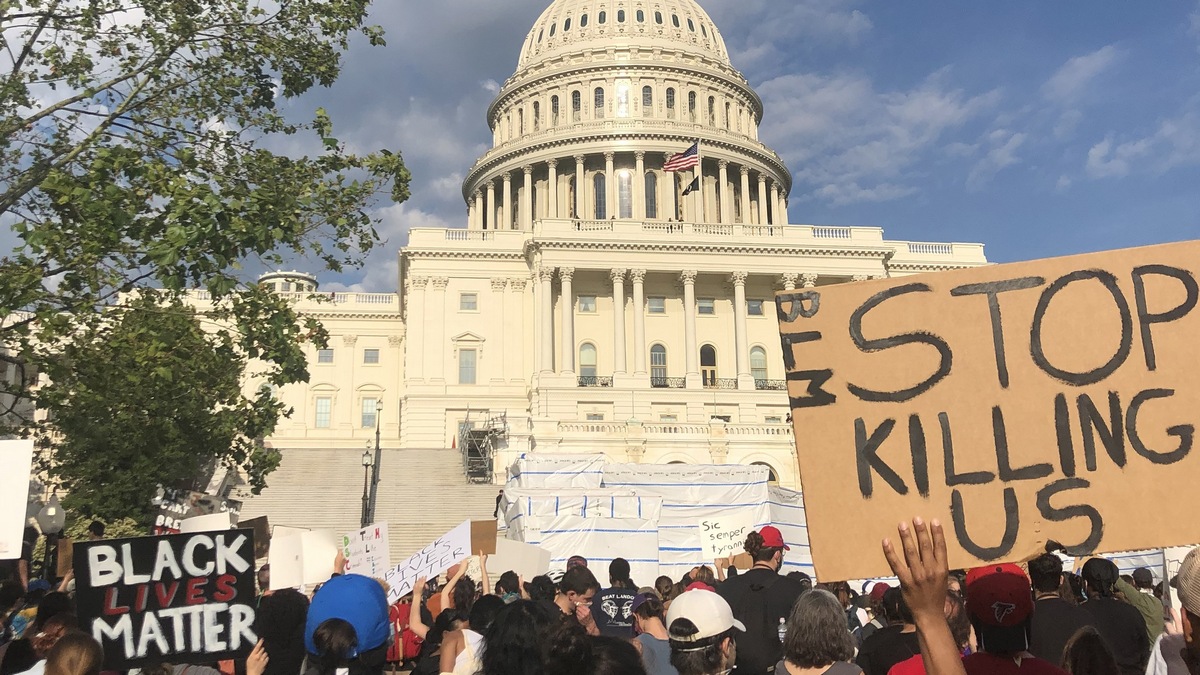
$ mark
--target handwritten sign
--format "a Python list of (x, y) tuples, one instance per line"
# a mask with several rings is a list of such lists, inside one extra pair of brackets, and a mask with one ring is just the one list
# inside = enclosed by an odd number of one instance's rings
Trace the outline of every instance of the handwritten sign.
[(10, 560), (20, 558), (22, 553), (23, 533), (26, 521), (32, 460), (34, 448), (33, 440), (0, 440), (0, 457), (5, 469), (0, 472), (0, 560)]
[(756, 524), (752, 518), (711, 518), (700, 521), (700, 534), (702, 553), (702, 558), (707, 561), (711, 561), (721, 558), (725, 558), (743, 551), (746, 538), (749, 533), (755, 529)]
[(388, 602), (392, 605), (405, 595), (411, 592), (416, 579), (421, 577), (432, 578), (472, 555), (471, 546), (471, 521), (464, 522), (385, 574), (383, 579), (389, 586)]
[(343, 553), (347, 560), (345, 572), (379, 578), (389, 569), (389, 548), (388, 527), (387, 523), (379, 523), (342, 537)]
[(1073, 555), (1181, 545), (1197, 538), (1188, 519), (1162, 518), (1158, 499), (1132, 499), (1129, 495), (1168, 495), (1183, 511), (1193, 504), (1200, 452), (1193, 452), (1200, 415), (1200, 370), (1197, 366), (1200, 242), (1161, 246), (782, 292), (776, 298), (813, 558), (821, 579), (871, 578), (888, 572), (878, 541), (894, 535), (897, 521), (918, 515), (940, 519), (946, 527), (951, 568), (969, 567), (988, 561), (1020, 561), (1041, 554), (1048, 539), (1064, 544)]
[(238, 522), (241, 505), (240, 501), (220, 497), (190, 490), (160, 489), (158, 493), (152, 500), (152, 506), (158, 508), (152, 532), (157, 535), (168, 534), (180, 534), (182, 527), (182, 522), (193, 517), (217, 514), (229, 514), (228, 526), (232, 527)]
[(105, 670), (124, 670), (150, 662), (210, 662), (247, 656), (258, 639), (253, 631), (256, 600), (254, 580), (253, 533), (250, 529), (228, 531), (75, 543), (74, 568), (77, 587), (76, 601), (81, 625), (103, 645)]

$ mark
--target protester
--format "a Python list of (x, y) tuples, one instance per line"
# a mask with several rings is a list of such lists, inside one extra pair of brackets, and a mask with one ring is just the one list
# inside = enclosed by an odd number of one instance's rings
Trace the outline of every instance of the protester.
[(99, 675), (103, 661), (103, 651), (100, 644), (92, 637), (75, 629), (64, 634), (47, 653), (44, 671), (45, 675)]
[(37, 623), (37, 630), (27, 637), (13, 642), (6, 651), (0, 666), (0, 672), (4, 675), (42, 675), (45, 665), (45, 660), (51, 650), (64, 635), (78, 628), (78, 620), (73, 613), (60, 612), (43, 622)]
[(859, 675), (863, 670), (849, 661), (854, 658), (855, 646), (853, 636), (846, 630), (844, 615), (840, 601), (828, 591), (817, 589), (801, 595), (795, 604), (787, 620), (786, 636), (783, 642), (783, 658), (774, 669), (775, 674), (802, 675), (815, 671), (827, 675)]
[(802, 593), (813, 588), (812, 578), (804, 572), (800, 571), (794, 571), (787, 573), (787, 577), (796, 581), (800, 584), (801, 591)]
[(440, 655), (440, 672), (458, 675), (474, 675), (481, 667), (480, 658), (485, 648), (484, 635), (504, 603), (498, 596), (486, 595), (473, 604), (467, 625), (446, 635), (443, 640)]
[(305, 629), (305, 645), (308, 656), (308, 675), (332, 675), (340, 669), (348, 669), (350, 675), (377, 675), (382, 672), (386, 659), (387, 642), (390, 632), (386, 594), (379, 582), (365, 576), (350, 574), (332, 577), (314, 596), (308, 611)]
[(817, 586), (834, 595), (838, 600), (843, 609), (849, 631), (853, 632), (861, 628), (865, 624), (853, 602), (853, 594), (848, 582), (821, 583)]
[(887, 675), (893, 666), (910, 659), (920, 653), (920, 645), (914, 618), (901, 590), (893, 588), (885, 591), (882, 603), (883, 612), (888, 625), (874, 632), (863, 644), (856, 659), (856, 664), (868, 675)]
[(1035, 597), (1033, 614), (1031, 623), (1029, 651), (1034, 655), (1055, 664), (1062, 663), (1067, 641), (1081, 629), (1094, 623), (1090, 614), (1082, 608), (1064, 599), (1060, 593), (1064, 582), (1062, 561), (1057, 555), (1046, 553), (1029, 562), (1028, 566), (1030, 579)]
[(598, 593), (593, 604), (598, 611), (593, 612), (596, 622), (601, 634), (628, 640), (633, 637), (632, 604), (637, 593), (637, 587), (630, 578), (630, 565), (624, 558), (616, 558), (609, 564), (609, 577), (611, 586)]
[(498, 580), (495, 586), (495, 592), (507, 605), (521, 598), (522, 585), (520, 578), (515, 571), (510, 570), (503, 573)]
[(418, 634), (424, 633), (424, 637), (412, 671), (412, 675), (437, 675), (440, 671), (440, 664), (441, 648), (445, 636), (454, 631), (459, 630), (468, 623), (469, 617), (461, 610), (449, 609), (443, 611), (434, 622), (432, 626), (428, 627), (418, 621), (413, 627)]
[(544, 659), (544, 675), (646, 675), (638, 653), (629, 641), (607, 636), (592, 636), (566, 625), (551, 631)]
[[(732, 671), (738, 661), (736, 639), (746, 635), (746, 626), (735, 618), (729, 603), (719, 594), (703, 590), (696, 590), (682, 594), (674, 600), (667, 614), (667, 627), (671, 652), (671, 663), (681, 675), (720, 675)], [(738, 675), (746, 675), (739, 667)]]
[(671, 602), (677, 595), (674, 582), (668, 576), (659, 576), (655, 582), (655, 589), (663, 603), (665, 607), (669, 608)]
[(302, 669), (305, 652), (304, 640), (309, 601), (307, 597), (295, 589), (282, 589), (261, 598), (253, 626), (254, 633), (260, 638), (269, 661), (265, 668), (266, 675), (299, 675)]
[(48, 631), (52, 620), (60, 616), (65, 617), (64, 622), (60, 622), (68, 628), (76, 627), (76, 619), (73, 613), (74, 605), (70, 597), (63, 593), (53, 592), (45, 594), (37, 605), (30, 608), (17, 617), (21, 620), (20, 627), (14, 620), (14, 633), (16, 637), (4, 648), (3, 657), (0, 661), (0, 675), (13, 675), (28, 669), (41, 658), (34, 643), (35, 637)]
[(641, 655), (642, 662), (648, 675), (678, 675), (678, 671), (671, 665), (669, 637), (665, 623), (665, 606), (657, 596), (642, 593), (636, 596), (631, 606), (635, 633), (634, 643)]
[(1148, 568), (1139, 568), (1132, 573), (1130, 583), (1120, 578), (1113, 588), (1124, 597), (1125, 601), (1139, 611), (1146, 625), (1149, 643), (1155, 643), (1164, 630), (1163, 606), (1161, 601), (1153, 595), (1154, 581), (1153, 573)]
[(529, 600), (518, 600), (501, 608), (484, 634), (484, 641), (487, 646), (482, 655), (480, 675), (542, 675), (542, 655), (548, 631), (555, 622), (544, 606)]
[(1150, 645), (1145, 623), (1140, 612), (1131, 605), (1114, 597), (1115, 585), (1118, 580), (1118, 569), (1112, 562), (1101, 558), (1092, 558), (1085, 563), (1081, 571), (1087, 599), (1082, 606), (1092, 617), (1097, 630), (1111, 649), (1123, 675), (1142, 675), (1149, 659)]
[(1181, 564), (1177, 576), (1170, 581), (1177, 591), (1180, 605), (1179, 616), (1182, 631), (1177, 634), (1165, 634), (1160, 637), (1151, 654), (1146, 671), (1146, 675), (1200, 675), (1200, 547), (1188, 552)]
[(600, 635), (594, 614), (590, 608), (592, 601), (601, 588), (593, 575), (584, 564), (568, 568), (559, 583), (558, 592), (553, 602), (562, 621), (577, 624), (591, 635)]
[(1012, 564), (996, 564), (973, 569), (968, 572), (966, 583), (966, 606), (978, 642), (979, 652), (964, 657), (963, 664), (969, 675), (990, 675), (1004, 673), (1019, 673), (1033, 675), (1062, 675), (1062, 671), (1056, 664), (1034, 656), (1028, 652), (1031, 619), (1034, 610), (1030, 581), (1022, 569)]
[(12, 579), (0, 581), (0, 649), (8, 644), (14, 637), (12, 625), (12, 621), (23, 605), (25, 593), (19, 581)]
[(89, 541), (96, 541), (104, 539), (106, 528), (105, 524), (99, 520), (92, 520), (87, 527)]
[[(969, 646), (972, 634), (972, 627), (966, 609), (964, 597), (954, 590), (951, 584), (946, 593), (945, 608), (945, 617), (955, 643), (963, 655), (970, 653)], [(919, 654), (894, 666), (889, 671), (889, 675), (926, 675), (923, 655)], [(951, 576), (949, 580), (954, 581), (955, 577)]]
[(574, 555), (567, 559), (566, 569), (569, 570), (575, 567), (579, 567), (588, 568), (588, 561), (584, 556)]
[[(750, 532), (743, 547), (754, 561), (751, 569), (720, 584), (717, 592), (732, 609), (734, 616), (743, 627), (744, 635), (738, 636), (737, 663), (738, 675), (765, 675), (784, 655), (779, 633), (780, 625), (790, 614), (792, 607), (803, 591), (796, 580), (779, 575), (785, 551), (790, 551), (777, 527), (768, 526), (757, 532)], [(673, 603), (668, 609), (669, 616), (674, 607)]]
[(557, 586), (547, 575), (538, 575), (526, 584), (526, 593), (531, 600), (544, 606), (553, 606), (557, 590)]
[(855, 638), (856, 648), (861, 649), (864, 641), (881, 628), (886, 627), (888, 623), (883, 611), (883, 602), (884, 594), (891, 588), (887, 583), (879, 582), (873, 585), (868, 595), (872, 617), (867, 623), (853, 633)]
[(1111, 651), (1094, 627), (1086, 626), (1078, 631), (1067, 643), (1062, 662), (1062, 667), (1070, 675), (1119, 675), (1119, 669)]

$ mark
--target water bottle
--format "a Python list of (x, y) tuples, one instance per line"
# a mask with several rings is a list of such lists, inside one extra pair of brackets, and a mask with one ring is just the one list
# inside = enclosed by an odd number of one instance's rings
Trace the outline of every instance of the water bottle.
[(778, 635), (779, 640), (781, 644), (784, 642), (787, 632), (787, 628), (785, 619), (781, 617), (779, 620)]

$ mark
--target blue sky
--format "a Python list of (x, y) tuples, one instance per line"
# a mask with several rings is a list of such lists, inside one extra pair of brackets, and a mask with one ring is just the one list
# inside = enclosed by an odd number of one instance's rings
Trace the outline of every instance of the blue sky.
[[(1006, 262), (1200, 237), (1200, 0), (1157, 0), (1153, 2), (1023, 1), (996, 3), (862, 0), (699, 0), (725, 35), (734, 63), (765, 100), (762, 140), (780, 152), (795, 176), (789, 214), (791, 223), (881, 226), (890, 239), (983, 242), (992, 261)], [(513, 72), (521, 42), (548, 0), (377, 0), (370, 19), (388, 30), (388, 47), (375, 49), (356, 42), (347, 55), (343, 77), (331, 90), (316, 92), (291, 104), (298, 115), (321, 105), (331, 110), (339, 137), (361, 150), (384, 147), (402, 152), (414, 175), (413, 198), (404, 205), (381, 208), (380, 232), (388, 239), (363, 270), (344, 275), (336, 285), (375, 291), (395, 290), (395, 253), (411, 227), (463, 227), (466, 215), (458, 184), (468, 167), (491, 143), (483, 114), (499, 84)]]

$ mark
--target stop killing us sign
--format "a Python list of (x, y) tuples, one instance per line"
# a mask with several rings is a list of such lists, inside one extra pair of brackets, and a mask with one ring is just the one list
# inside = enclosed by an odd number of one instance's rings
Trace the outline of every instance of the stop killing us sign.
[(82, 629), (92, 634), (104, 647), (105, 670), (124, 670), (149, 663), (205, 663), (247, 656), (257, 641), (252, 629), (256, 604), (253, 530), (248, 529), (77, 543), (74, 549), (74, 570), (77, 587), (77, 605)]
[(1200, 407), (1200, 366), (1198, 362), (1200, 241), (782, 292), (775, 297), (812, 551), (818, 577), (824, 580), (866, 578), (889, 573), (880, 544), (904, 517), (940, 518), (946, 529), (951, 568), (1032, 559), (1055, 543), (1078, 555), (1195, 543), (1200, 532), (1185, 514), (1200, 506), (1200, 458), (1194, 450)]

